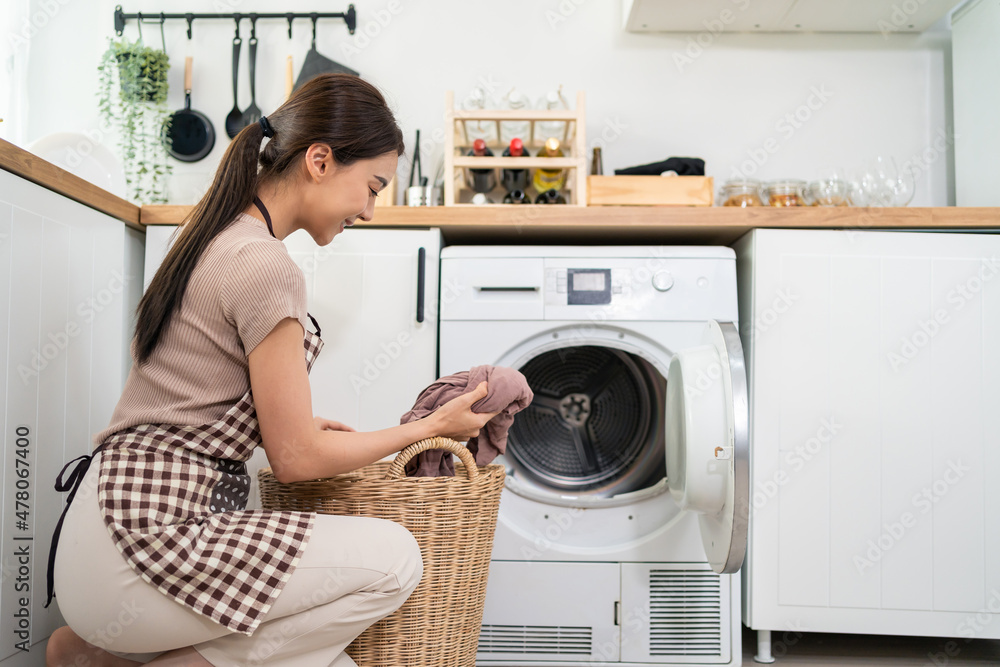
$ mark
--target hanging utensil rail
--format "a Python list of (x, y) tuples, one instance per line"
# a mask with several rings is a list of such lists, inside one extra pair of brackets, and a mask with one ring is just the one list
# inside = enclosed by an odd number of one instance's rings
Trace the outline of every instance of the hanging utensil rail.
[(356, 14), (354, 5), (350, 4), (346, 12), (326, 13), (315, 12), (303, 13), (299, 12), (277, 13), (165, 13), (161, 12), (145, 13), (124, 13), (121, 5), (116, 6), (114, 13), (115, 32), (118, 36), (122, 35), (127, 20), (147, 21), (186, 20), (188, 25), (187, 30), (187, 35), (190, 40), (192, 33), (192, 24), (194, 20), (211, 19), (223, 19), (234, 20), (238, 22), (245, 18), (250, 20), (265, 19), (287, 19), (289, 39), (292, 35), (292, 23), (294, 19), (305, 18), (314, 20), (322, 18), (344, 19), (350, 34), (354, 34), (356, 27)]

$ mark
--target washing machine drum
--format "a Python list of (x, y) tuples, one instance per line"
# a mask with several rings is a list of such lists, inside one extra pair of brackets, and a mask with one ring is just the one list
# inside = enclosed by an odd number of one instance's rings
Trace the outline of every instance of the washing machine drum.
[(535, 395), (530, 406), (517, 415), (509, 435), (507, 453), (513, 460), (516, 473), (530, 478), (532, 482), (562, 493), (569, 491), (587, 495), (610, 496), (635, 490), (656, 482), (664, 476), (663, 412), (665, 384), (663, 376), (645, 360), (619, 350), (597, 346), (574, 346), (546, 352), (532, 358), (520, 368)]

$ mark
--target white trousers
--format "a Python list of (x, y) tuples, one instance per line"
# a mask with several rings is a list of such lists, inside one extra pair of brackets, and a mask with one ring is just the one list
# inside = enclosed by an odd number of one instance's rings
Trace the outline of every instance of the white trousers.
[(271, 667), (349, 667), (355, 664), (343, 651), (361, 632), (402, 605), (421, 579), (423, 562), (414, 537), (399, 524), (379, 519), (317, 515), (309, 541), (297, 567), (252, 637), (236, 633), (168, 597), (140, 578), (131, 568), (112, 541), (96, 500), (100, 453), (96, 456), (65, 518), (55, 564), (55, 589), (61, 614), (74, 632), (90, 643), (123, 657), (145, 663), (166, 651), (191, 645), (214, 666), (267, 665)]

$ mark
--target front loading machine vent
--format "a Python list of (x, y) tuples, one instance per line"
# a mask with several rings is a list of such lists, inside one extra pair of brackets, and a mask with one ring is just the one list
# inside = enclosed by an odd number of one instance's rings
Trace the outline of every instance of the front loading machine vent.
[(653, 570), (649, 571), (649, 600), (650, 610), (649, 641), (649, 656), (723, 656), (723, 642), (728, 640), (724, 635), (724, 622), (723, 595), (720, 576), (710, 571), (672, 570)]
[(592, 628), (586, 627), (511, 625), (485, 625), (481, 627), (478, 649), (480, 655), (489, 657), (515, 654), (519, 656), (590, 656), (592, 652)]

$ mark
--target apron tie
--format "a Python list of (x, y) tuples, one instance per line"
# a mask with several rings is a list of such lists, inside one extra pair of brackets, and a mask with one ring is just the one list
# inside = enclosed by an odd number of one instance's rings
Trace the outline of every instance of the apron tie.
[[(73, 500), (88, 471), (94, 455), (104, 446), (102, 444), (90, 454), (80, 456), (66, 463), (58, 475), (54, 486), (56, 491), (61, 492), (69, 491), (66, 504), (55, 527), (49, 553), (46, 578), (47, 582), (47, 600), (43, 608), (48, 608), (54, 596), (54, 569), (58, 542), (64, 520), (69, 507)], [(68, 471), (68, 477), (65, 477)]]

